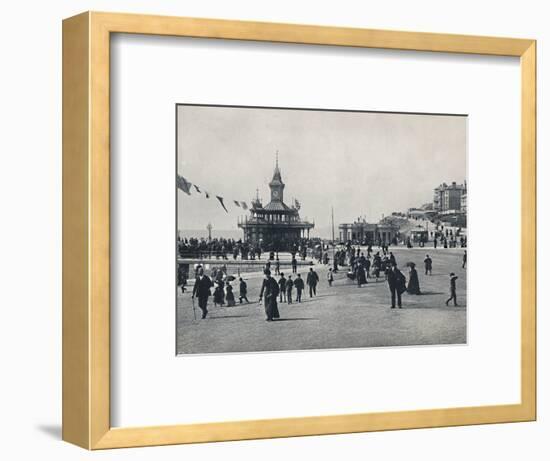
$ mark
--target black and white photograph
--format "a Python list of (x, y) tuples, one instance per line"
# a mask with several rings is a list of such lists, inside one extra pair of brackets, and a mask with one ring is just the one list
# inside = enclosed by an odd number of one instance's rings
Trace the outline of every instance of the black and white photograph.
[(177, 355), (467, 344), (467, 269), (468, 265), (467, 182), (468, 117), (464, 114), (436, 114), (338, 110), (318, 108), (288, 108), (176, 104), (176, 112), (176, 312), (176, 351)]

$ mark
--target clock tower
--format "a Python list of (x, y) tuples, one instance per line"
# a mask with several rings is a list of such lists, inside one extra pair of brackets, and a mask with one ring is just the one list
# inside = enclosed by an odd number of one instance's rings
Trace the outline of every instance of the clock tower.
[(278, 150), (276, 156), (276, 164), (272, 180), (269, 184), (271, 191), (271, 201), (276, 202), (283, 202), (283, 196), (285, 185), (282, 181), (281, 174), (278, 163)]

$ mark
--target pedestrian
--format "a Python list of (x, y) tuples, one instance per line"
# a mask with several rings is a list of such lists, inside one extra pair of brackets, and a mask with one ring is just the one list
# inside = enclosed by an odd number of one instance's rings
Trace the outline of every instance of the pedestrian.
[(458, 306), (457, 302), (456, 287), (456, 281), (458, 277), (452, 271), (449, 275), (450, 283), (450, 297), (446, 300), (446, 304), (448, 307), (448, 303), (452, 300), (453, 300), (454, 306)]
[(465, 250), (463, 256), (463, 261), (462, 268), (465, 268), (467, 263), (467, 250)]
[(329, 268), (329, 271), (327, 273), (327, 280), (330, 287), (332, 286), (332, 283), (334, 279), (333, 272), (332, 268)]
[(419, 280), (417, 271), (414, 263), (409, 263), (409, 280), (407, 288), (407, 292), (410, 294), (420, 295), (421, 294), (419, 284)]
[(278, 282), (279, 286), (279, 290), (280, 296), (279, 302), (287, 301), (286, 300), (286, 280), (284, 276), (284, 273), (280, 273), (280, 278)]
[(272, 321), (280, 317), (277, 304), (277, 297), (279, 293), (279, 286), (276, 280), (273, 277), (272, 279), (270, 270), (266, 269), (264, 271), (264, 278), (261, 289), (260, 296), (260, 303), (263, 297), (264, 307), (266, 315), (266, 321)]
[(298, 272), (297, 277), (294, 281), (294, 286), (296, 289), (297, 296), (296, 298), (296, 302), (301, 303), (301, 300), (302, 292), (304, 288), (304, 284), (303, 279), (302, 279), (300, 274)]
[(215, 306), (219, 305), (220, 306), (224, 305), (224, 294), (223, 283), (222, 281), (218, 281), (217, 283), (216, 281), (216, 287), (214, 291), (214, 304)]
[(366, 284), (367, 283), (365, 271), (363, 265), (359, 264), (358, 263), (356, 270), (356, 279), (358, 288), (361, 288), (362, 284)]
[(275, 269), (275, 274), (278, 275), (280, 274), (280, 262), (278, 257), (276, 258)]
[(389, 260), (390, 264), (395, 264), (395, 265), (397, 264), (396, 259), (392, 252), (390, 252), (389, 255)]
[(377, 283), (380, 274), (381, 266), (381, 258), (379, 254), (379, 252), (377, 252), (374, 257), (373, 260), (373, 276), (375, 276)]
[(406, 281), (405, 277), (398, 268), (396, 264), (393, 264), (388, 272), (388, 276), (387, 280), (391, 295), (391, 308), (395, 308), (396, 302), (396, 296), (397, 298), (397, 304), (399, 308), (402, 308), (402, 303), (401, 294), (405, 291), (406, 287)]
[(241, 278), (239, 278), (239, 300), (241, 304), (243, 299), (246, 300), (247, 303), (249, 303), (249, 301), (247, 298), (247, 285), (245, 281)]
[(293, 275), (295, 273), (297, 273), (297, 260), (295, 256), (293, 256), (291, 261), (292, 271)]
[(427, 253), (425, 260), (424, 258), (425, 274), (426, 275), (432, 275), (432, 260)]
[(294, 283), (290, 275), (289, 275), (287, 280), (286, 283), (286, 296), (287, 302), (288, 304), (292, 304), (292, 291)]
[(307, 276), (306, 282), (309, 288), (309, 292), (310, 298), (314, 296), (316, 296), (316, 287), (319, 280), (319, 276), (318, 275), (314, 270), (315, 269), (311, 268)]
[(208, 312), (207, 307), (208, 299), (211, 295), (211, 288), (213, 284), (210, 278), (204, 274), (202, 267), (197, 271), (197, 277), (193, 288), (192, 299), (197, 297), (199, 306), (202, 312), (202, 319), (206, 318)]
[(228, 307), (232, 307), (235, 306), (235, 298), (233, 293), (233, 289), (230, 283), (228, 282), (227, 281), (226, 288), (226, 297), (227, 305)]

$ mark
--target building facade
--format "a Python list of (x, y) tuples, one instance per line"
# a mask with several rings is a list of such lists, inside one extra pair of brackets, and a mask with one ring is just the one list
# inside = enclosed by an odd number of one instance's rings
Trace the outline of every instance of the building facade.
[(349, 242), (347, 241), (371, 244), (376, 244), (380, 243), (389, 244), (393, 242), (397, 237), (399, 232), (399, 227), (391, 223), (380, 223), (376, 224), (368, 223), (364, 220), (358, 220), (352, 223), (344, 223), (339, 225), (339, 237), (341, 242)]
[(453, 211), (460, 212), (462, 207), (462, 195), (466, 193), (466, 183), (462, 184), (458, 184), (453, 181), (450, 185), (443, 183), (434, 189), (433, 210), (440, 212), (444, 212)]
[(301, 220), (299, 212), (300, 206), (298, 200), (290, 207), (284, 203), (284, 193), (285, 185), (283, 181), (277, 160), (273, 176), (269, 184), (271, 201), (264, 207), (258, 195), (252, 203), (250, 215), (238, 223), (238, 227), (244, 230), (244, 241), (254, 245), (259, 245), (263, 248), (278, 251), (284, 251), (289, 249), (301, 239), (309, 238), (310, 230), (314, 227), (314, 223)]

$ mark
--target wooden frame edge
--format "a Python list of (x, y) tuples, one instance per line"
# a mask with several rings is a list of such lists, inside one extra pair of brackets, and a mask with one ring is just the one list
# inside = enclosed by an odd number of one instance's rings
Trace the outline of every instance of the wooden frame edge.
[[(314, 26), (222, 20), (88, 12), (65, 20), (63, 26), (63, 439), (88, 449), (98, 449), (313, 435), (527, 421), (536, 420), (536, 220), (536, 44), (535, 40)], [(109, 421), (110, 396), (109, 369), (109, 257), (109, 52), (110, 34), (115, 32), (345, 46), (440, 52), (480, 54), (521, 57), (522, 155), (522, 261), (522, 299), (521, 404), (395, 412), (324, 416), (153, 427), (111, 428)]]
[(89, 138), (90, 134), (89, 61), (89, 32), (90, 16), (88, 12), (63, 21), (63, 42), (62, 49), (63, 79), (62, 96), (63, 128), (62, 141), (63, 147), (62, 202), (63, 224), (62, 277), (63, 283), (62, 292), (63, 302), (62, 325), (63, 338), (62, 343), (62, 419), (62, 439), (85, 448), (92, 447), (89, 436), (90, 418), (90, 370), (89, 356), (91, 347), (89, 329), (89, 253), (88, 249), (89, 229), (89, 203), (88, 198), (89, 176)]

